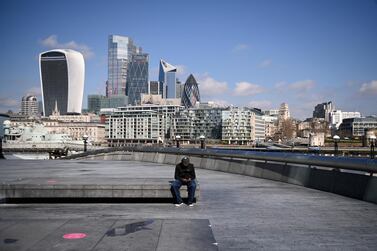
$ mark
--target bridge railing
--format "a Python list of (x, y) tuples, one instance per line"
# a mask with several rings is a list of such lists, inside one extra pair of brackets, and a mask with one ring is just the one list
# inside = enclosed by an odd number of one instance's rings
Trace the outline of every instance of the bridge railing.
[(87, 156), (121, 151), (130, 152), (148, 152), (170, 154), (193, 156), (212, 158), (242, 159), (249, 160), (255, 160), (269, 162), (277, 162), (287, 164), (297, 164), (309, 166), (327, 167), (332, 168), (366, 172), (371, 173), (369, 174), (377, 173), (377, 159), (343, 157), (325, 156), (321, 156), (310, 154), (302, 154), (282, 152), (261, 152), (225, 149), (209, 149), (187, 148), (181, 148), (141, 146), (125, 146), (123, 147), (101, 149), (73, 155), (63, 158), (64, 159), (73, 159)]

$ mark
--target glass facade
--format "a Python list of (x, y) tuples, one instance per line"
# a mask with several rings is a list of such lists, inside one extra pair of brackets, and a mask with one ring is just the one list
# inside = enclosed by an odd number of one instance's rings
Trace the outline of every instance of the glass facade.
[(129, 104), (135, 105), (140, 104), (141, 100), (141, 93), (148, 93), (148, 78), (149, 56), (145, 52), (141, 54), (137, 54), (133, 56), (131, 61), (128, 66), (127, 81), (127, 87), (126, 91), (128, 98)]
[(160, 60), (159, 79), (160, 82), (162, 86), (162, 88), (160, 89), (162, 96), (164, 99), (169, 98), (176, 98), (176, 74), (177, 68), (173, 66), (162, 60)]
[(128, 65), (133, 56), (137, 53), (141, 52), (141, 48), (139, 48), (133, 44), (133, 40), (131, 38), (122, 36), (114, 35), (110, 35), (108, 41), (108, 78), (106, 91), (106, 95), (109, 96), (121, 94), (126, 95), (126, 85), (127, 79)]
[(182, 104), (187, 108), (189, 108), (194, 107), (197, 102), (200, 102), (200, 96), (199, 91), (198, 84), (195, 79), (193, 75), (191, 74), (186, 81), (182, 95)]
[(93, 112), (98, 114), (102, 108), (114, 108), (123, 107), (127, 105), (128, 103), (128, 97), (125, 95), (114, 95), (110, 97), (108, 97), (101, 95), (88, 95), (88, 110), (89, 112)]
[(58, 52), (48, 52), (41, 55), (41, 60), (40, 64), (41, 68), (41, 74), (43, 86), (43, 92), (44, 108), (45, 112), (44, 116), (48, 116), (52, 114), (55, 106), (56, 101), (58, 108), (62, 115), (67, 113), (68, 96), (68, 74), (67, 61), (64, 53)]
[(160, 94), (160, 83), (157, 81), (150, 81), (149, 83), (149, 87), (148, 94), (156, 95)]

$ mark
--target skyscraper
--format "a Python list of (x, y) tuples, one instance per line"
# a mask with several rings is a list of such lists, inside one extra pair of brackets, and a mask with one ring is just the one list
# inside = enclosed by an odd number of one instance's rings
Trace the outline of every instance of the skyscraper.
[(126, 95), (126, 85), (127, 79), (128, 65), (132, 58), (132, 56), (138, 53), (141, 53), (141, 49), (134, 45), (132, 39), (128, 37), (115, 35), (110, 35), (108, 39), (108, 79), (106, 85), (106, 96), (119, 95)]
[(182, 104), (187, 108), (189, 108), (194, 107), (197, 102), (200, 102), (200, 95), (199, 91), (198, 84), (192, 74), (190, 74), (184, 85), (184, 89), (182, 95)]
[(81, 114), (84, 84), (85, 66), (83, 55), (76, 51), (68, 49), (56, 49), (50, 51), (44, 52), (39, 55), (40, 69), (40, 76), (42, 93), (43, 111), (44, 116), (48, 116), (51, 115), (56, 103), (62, 115), (71, 114)]
[(335, 111), (335, 105), (330, 101), (328, 102), (322, 103), (315, 106), (313, 113), (313, 118), (323, 118), (326, 120), (324, 121), (330, 122), (330, 114), (334, 109)]
[(159, 81), (150, 81), (149, 83), (148, 94), (156, 95), (161, 94), (160, 91), (160, 85)]
[(162, 87), (162, 96), (164, 99), (169, 98), (176, 98), (176, 74), (177, 68), (174, 66), (166, 62), (161, 59), (160, 61), (159, 74), (159, 82), (161, 83)]
[(36, 116), (38, 113), (38, 102), (36, 97), (32, 95), (28, 95), (23, 97), (21, 103), (21, 114), (27, 116)]
[(148, 93), (148, 75), (149, 59), (149, 55), (145, 53), (140, 53), (132, 56), (131, 61), (128, 66), (127, 81), (127, 85), (126, 92), (128, 96), (128, 102), (133, 105), (140, 104), (141, 98), (141, 93)]

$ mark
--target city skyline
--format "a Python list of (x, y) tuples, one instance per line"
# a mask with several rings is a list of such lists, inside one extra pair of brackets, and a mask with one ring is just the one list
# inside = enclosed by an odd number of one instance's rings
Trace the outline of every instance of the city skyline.
[[(288, 103), (293, 117), (303, 119), (311, 116), (316, 104), (332, 100), (339, 109), (346, 111), (359, 111), (364, 115), (376, 114), (377, 80), (377, 35), (374, 27), (377, 20), (377, 5), (374, 0), (366, 1), (318, 1), (314, 2), (292, 1), (237, 1), (230, 3), (218, 3), (213, 1), (172, 4), (167, 1), (162, 4), (143, 1), (124, 4), (120, 2), (100, 3), (86, 1), (62, 3), (52, 3), (40, 1), (2, 1), (0, 11), (1, 17), (0, 32), (9, 40), (1, 48), (2, 54), (0, 72), (0, 111), (5, 112), (9, 109), (19, 112), (21, 98), (27, 94), (36, 94), (40, 97), (39, 77), (37, 55), (43, 51), (59, 48), (75, 49), (84, 54), (86, 67), (84, 98), (83, 107), (88, 94), (104, 94), (107, 77), (107, 39), (110, 34), (128, 36), (148, 51), (150, 57), (149, 80), (158, 80), (158, 63), (161, 57), (177, 67), (177, 75), (182, 82), (192, 73), (197, 78), (202, 100), (242, 106), (252, 106), (264, 109), (277, 109), (282, 102)], [(160, 14), (161, 8), (166, 8), (172, 16), (163, 18)], [(139, 11), (120, 15), (125, 7)], [(57, 13), (47, 11), (55, 8), (62, 9)], [(70, 19), (64, 15), (70, 12)]]

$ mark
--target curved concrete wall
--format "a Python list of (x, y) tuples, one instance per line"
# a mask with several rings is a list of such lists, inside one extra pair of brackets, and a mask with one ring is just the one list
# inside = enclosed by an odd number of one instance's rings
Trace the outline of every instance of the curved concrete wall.
[[(287, 164), (282, 163), (240, 159), (212, 158), (205, 158), (194, 156), (189, 158), (196, 168), (200, 168), (237, 174), (278, 181), (293, 184), (350, 197), (370, 202), (377, 203), (377, 177), (351, 172), (345, 172), (330, 168), (311, 167), (303, 165)], [(101, 160), (129, 160), (149, 162), (174, 165), (180, 162), (183, 155), (165, 153), (143, 152), (113, 152), (78, 158), (80, 159)]]

